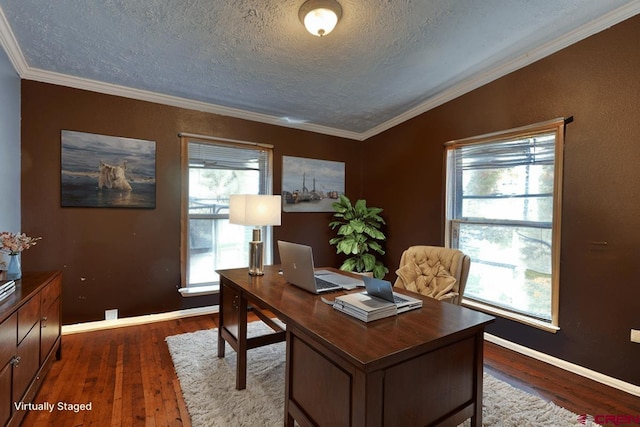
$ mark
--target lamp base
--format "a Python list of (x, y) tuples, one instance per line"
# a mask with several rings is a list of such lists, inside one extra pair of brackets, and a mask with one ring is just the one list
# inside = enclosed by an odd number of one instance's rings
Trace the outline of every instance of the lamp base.
[(260, 239), (259, 229), (254, 229), (253, 237), (253, 241), (249, 241), (249, 275), (256, 276), (260, 276), (264, 275), (264, 252), (263, 243)]

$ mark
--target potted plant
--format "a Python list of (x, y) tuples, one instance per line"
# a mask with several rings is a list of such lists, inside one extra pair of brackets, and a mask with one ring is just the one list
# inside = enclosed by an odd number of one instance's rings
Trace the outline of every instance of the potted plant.
[(366, 206), (366, 200), (360, 199), (354, 205), (345, 195), (340, 195), (339, 200), (331, 205), (335, 211), (333, 219), (328, 225), (333, 229), (337, 229), (338, 236), (331, 239), (329, 244), (336, 245), (337, 254), (344, 253), (348, 257), (339, 268), (344, 271), (363, 273), (371, 272), (375, 278), (383, 278), (389, 270), (376, 257), (375, 253), (382, 255), (385, 253), (381, 244), (386, 238), (380, 227), (385, 224), (384, 219), (379, 215), (384, 209)]

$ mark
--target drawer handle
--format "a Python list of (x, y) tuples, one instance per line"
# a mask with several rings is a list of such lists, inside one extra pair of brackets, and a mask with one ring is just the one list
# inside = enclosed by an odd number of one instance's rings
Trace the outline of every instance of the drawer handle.
[(42, 318), (43, 319), (41, 320), (46, 322), (48, 319), (48, 317), (47, 316), (43, 316)]
[(20, 356), (14, 356), (11, 361), (10, 363), (15, 367), (16, 367), (20, 364), (20, 360), (21, 360)]

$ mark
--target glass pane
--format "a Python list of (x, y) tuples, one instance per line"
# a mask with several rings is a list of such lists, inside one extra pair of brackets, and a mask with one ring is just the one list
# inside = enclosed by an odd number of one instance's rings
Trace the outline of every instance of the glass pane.
[(497, 225), (481, 225), (460, 223), (459, 228), (459, 249), (471, 257), (471, 267), (465, 291), (465, 297), (500, 306), (512, 311), (533, 316), (551, 321), (551, 296), (552, 292), (551, 271), (552, 264), (551, 251), (551, 229)]
[[(188, 285), (214, 283), (220, 281), (215, 269), (232, 268), (246, 266), (248, 261), (248, 246), (252, 233), (251, 228), (228, 223), (229, 198), (231, 194), (258, 194), (260, 186), (260, 173), (256, 170), (211, 169), (199, 167), (191, 167), (189, 173), (189, 239), (190, 243), (189, 254)], [(201, 215), (207, 216), (205, 218), (197, 217)]]
[(481, 218), (505, 220), (552, 222), (553, 212), (553, 177), (554, 169), (552, 165), (521, 165), (508, 168), (502, 168), (466, 170), (462, 171), (462, 218)]
[(233, 268), (246, 266), (248, 258), (248, 242), (251, 237), (251, 228), (228, 223), (228, 219), (190, 219), (189, 285), (211, 283), (219, 281), (219, 275), (215, 273), (215, 269)]
[(198, 213), (196, 212), (191, 212), (191, 208), (196, 208), (202, 201), (214, 203), (219, 202), (228, 205), (229, 195), (234, 194), (258, 194), (259, 190), (259, 172), (255, 170), (239, 170), (217, 169), (195, 168), (191, 167), (189, 171), (189, 201), (190, 213)]

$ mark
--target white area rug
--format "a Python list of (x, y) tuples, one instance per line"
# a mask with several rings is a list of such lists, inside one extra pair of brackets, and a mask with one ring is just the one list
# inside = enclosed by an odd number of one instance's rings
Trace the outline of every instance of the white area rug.
[[(282, 426), (284, 418), (284, 393), (285, 343), (278, 343), (248, 351), (247, 389), (240, 391), (235, 389), (236, 354), (227, 343), (226, 358), (217, 358), (217, 329), (211, 329), (173, 336), (166, 339), (192, 422), (193, 427)], [(585, 426), (578, 419), (577, 415), (551, 403), (513, 387), (508, 384), (489, 375), (484, 374), (483, 425), (497, 427), (544, 427)], [(249, 335), (259, 334), (269, 328), (260, 322), (249, 324)], [(596, 426), (587, 419), (586, 425)]]

